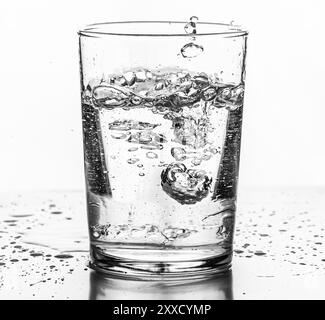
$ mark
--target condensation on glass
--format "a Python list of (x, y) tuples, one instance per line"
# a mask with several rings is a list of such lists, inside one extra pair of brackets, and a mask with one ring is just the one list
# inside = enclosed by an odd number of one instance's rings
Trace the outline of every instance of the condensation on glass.
[(203, 277), (228, 270), (231, 264), (236, 201), (245, 77), (245, 63), (247, 32), (231, 25), (195, 21), (195, 24), (183, 22), (128, 22), (93, 24), (79, 32), (80, 48), (81, 90), (84, 152), (91, 260), (94, 268), (118, 277), (149, 279), (177, 279), (189, 277)]

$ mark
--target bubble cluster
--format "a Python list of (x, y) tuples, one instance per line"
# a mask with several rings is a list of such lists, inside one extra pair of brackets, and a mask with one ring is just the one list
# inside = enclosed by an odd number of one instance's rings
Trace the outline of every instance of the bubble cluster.
[(109, 125), (109, 129), (112, 130), (124, 131), (137, 130), (151, 130), (160, 125), (158, 124), (153, 124), (146, 122), (137, 121), (133, 120), (114, 120), (116, 121), (110, 123)]
[(111, 225), (110, 224), (106, 225), (102, 225), (98, 224), (97, 225), (91, 226), (91, 235), (94, 239), (98, 239), (102, 237), (105, 237), (109, 234)]
[[(83, 95), (84, 102), (87, 103), (91, 100), (94, 106), (107, 109), (125, 108), (129, 110), (133, 108), (151, 108), (153, 113), (158, 113), (179, 112), (182, 107), (189, 106), (193, 108), (197, 102), (202, 101), (209, 102), (217, 108), (228, 108), (233, 110), (243, 105), (244, 85), (240, 84), (236, 86), (217, 83), (218, 79), (214, 77), (209, 77), (206, 73), (180, 72), (168, 72), (162, 73), (158, 70), (157, 72), (150, 72), (150, 77), (142, 77), (140, 81), (135, 82), (131, 85), (132, 82), (125, 81), (123, 87), (115, 81), (116, 76), (112, 76), (109, 80), (102, 80), (95, 88), (88, 85)], [(118, 120), (110, 124), (110, 130), (128, 130), (132, 129), (141, 130), (152, 129), (156, 126), (151, 127), (147, 124), (130, 120)], [(188, 58), (197, 56), (203, 51), (203, 47), (194, 43), (187, 43), (181, 50), (183, 56)], [(149, 72), (142, 70), (140, 74), (146, 74)]]
[(172, 241), (176, 239), (185, 238), (189, 237), (191, 234), (197, 232), (194, 230), (185, 229), (183, 228), (169, 227), (164, 229), (163, 229), (161, 233), (168, 241)]

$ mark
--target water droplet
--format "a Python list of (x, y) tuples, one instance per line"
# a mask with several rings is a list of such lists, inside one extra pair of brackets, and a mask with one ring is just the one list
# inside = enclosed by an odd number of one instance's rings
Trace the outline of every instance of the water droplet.
[(194, 25), (194, 28), (193, 26), (191, 23), (187, 23), (184, 27), (185, 32), (188, 34), (196, 34), (196, 30)]
[(198, 21), (198, 17), (197, 16), (193, 16), (190, 18), (190, 22), (189, 22), (185, 25), (184, 29), (187, 34), (195, 34), (197, 33), (196, 26), (196, 22)]
[(20, 218), (29, 217), (34, 215), (32, 214), (12, 214), (11, 217)]
[(261, 251), (257, 251), (253, 253), (258, 256), (266, 255), (266, 253)]
[(41, 253), (31, 253), (30, 256), (35, 257), (43, 256), (43, 254)]
[(53, 214), (57, 215), (62, 214), (62, 211), (52, 211), (51, 214)]
[(143, 166), (143, 164), (138, 164), (137, 167), (142, 168)]
[(60, 259), (66, 259), (73, 258), (73, 256), (68, 254), (57, 254), (59, 255), (55, 255), (54, 257)]
[(145, 174), (143, 173), (139, 173), (139, 176), (145, 176)]
[(201, 54), (204, 50), (203, 47), (197, 44), (195, 44), (191, 42), (191, 43), (186, 44), (182, 47), (181, 52), (182, 56), (185, 58), (192, 58), (196, 57)]

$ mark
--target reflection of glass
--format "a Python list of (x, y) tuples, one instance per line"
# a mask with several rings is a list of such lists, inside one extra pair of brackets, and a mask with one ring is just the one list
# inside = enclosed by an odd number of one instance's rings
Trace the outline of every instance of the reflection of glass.
[(236, 201), (244, 88), (246, 41), (247, 33), (233, 26), (215, 23), (196, 23), (196, 35), (184, 33), (185, 22), (125, 22), (99, 24), (90, 26), (80, 32), (81, 85), (85, 166), (92, 262), (94, 267), (118, 276), (157, 279), (162, 275), (173, 278), (198, 277), (227, 270), (231, 263), (234, 220)]
[(101, 273), (95, 272), (90, 272), (90, 288), (89, 299), (94, 300), (160, 300), (165, 300), (169, 299), (174, 300), (226, 300), (233, 299), (232, 276), (232, 272), (229, 271), (222, 275), (219, 275), (205, 279), (194, 281), (184, 281), (180, 282), (168, 281), (164, 282), (154, 281), (141, 281), (109, 278)]

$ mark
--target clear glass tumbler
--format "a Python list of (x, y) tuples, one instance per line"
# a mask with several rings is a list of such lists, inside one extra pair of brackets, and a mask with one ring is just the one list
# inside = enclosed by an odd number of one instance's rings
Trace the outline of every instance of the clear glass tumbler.
[(84, 151), (91, 261), (94, 268), (118, 277), (149, 279), (179, 279), (189, 277), (202, 277), (228, 270), (231, 264), (240, 148), (244, 87), (247, 32), (232, 25), (202, 22), (137, 22), (94, 23), (79, 32), (80, 50), (81, 89)]

